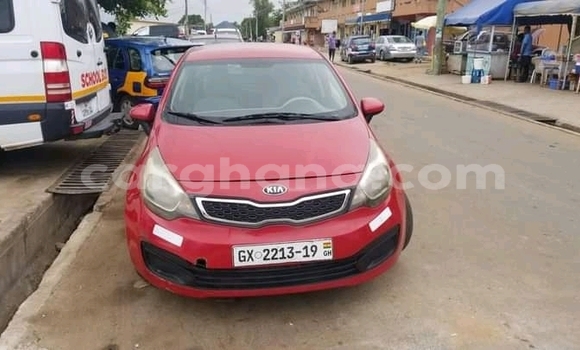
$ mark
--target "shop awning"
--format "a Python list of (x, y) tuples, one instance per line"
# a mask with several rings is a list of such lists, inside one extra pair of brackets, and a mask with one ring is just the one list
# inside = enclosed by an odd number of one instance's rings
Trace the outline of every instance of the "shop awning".
[(522, 3), (530, 2), (533, 0), (472, 0), (471, 2), (445, 17), (445, 26), (476, 26), (480, 28), (484, 26), (511, 26), (513, 23), (514, 15), (513, 11), (515, 6)]
[[(359, 16), (347, 19), (345, 22), (346, 25), (354, 25), (359, 24), (362, 22), (363, 24), (377, 22), (387, 22), (391, 20), (391, 13), (389, 12), (380, 12), (382, 13), (378, 13), (369, 15)], [(362, 21), (361, 19), (362, 16)]]
[(549, 24), (571, 24), (571, 16), (580, 16), (580, 0), (547, 0), (543, 1), (535, 1), (517, 5), (514, 9), (514, 14), (517, 18), (517, 23), (520, 24), (536, 25)]

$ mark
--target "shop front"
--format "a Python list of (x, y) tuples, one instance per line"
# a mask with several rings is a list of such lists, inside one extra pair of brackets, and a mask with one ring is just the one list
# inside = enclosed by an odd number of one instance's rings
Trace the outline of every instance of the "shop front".
[(370, 35), (374, 41), (378, 36), (389, 34), (389, 27), (391, 19), (391, 12), (382, 12), (380, 13), (361, 15), (346, 19), (345, 24), (345, 36), (360, 35)]

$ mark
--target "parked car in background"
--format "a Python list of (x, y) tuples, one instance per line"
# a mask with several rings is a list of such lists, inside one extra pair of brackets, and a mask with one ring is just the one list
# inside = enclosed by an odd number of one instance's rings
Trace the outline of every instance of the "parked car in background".
[(403, 60), (409, 62), (415, 58), (417, 53), (417, 48), (411, 39), (404, 36), (394, 35), (388, 35), (386, 36), (380, 36), (376, 42), (376, 51), (378, 59), (383, 61), (390, 60)]
[(138, 124), (131, 119), (129, 113), (131, 107), (141, 100), (153, 97), (160, 96), (167, 81), (176, 63), (182, 54), (195, 44), (185, 40), (161, 37), (122, 37), (105, 40), (105, 48), (107, 55), (108, 68), (111, 87), (112, 100), (114, 104), (114, 110), (123, 113), (122, 123), (125, 128), (138, 129)]
[[(148, 126), (144, 128), (149, 138), (130, 178), (125, 203), (125, 232), (131, 260), (139, 275), (158, 288), (189, 297), (204, 298), (229, 298), (289, 294), (352, 286), (370, 281), (393, 267), (411, 240), (413, 227), (412, 209), (393, 160), (385, 153), (368, 124), (385, 109), (383, 103), (375, 98), (356, 99), (335, 68), (319, 53), (305, 46), (264, 43), (241, 44), (211, 45), (188, 51), (179, 62), (159, 104), (141, 104), (132, 108), (131, 115)], [(275, 174), (262, 171), (274, 164), (290, 169)], [(304, 171), (305, 155), (315, 164), (317, 171)], [(224, 157), (245, 171), (230, 171), (232, 166), (221, 161)]]
[(375, 63), (376, 57), (375, 45), (372, 41), (371, 37), (366, 35), (358, 35), (356, 36), (352, 36), (348, 38), (343, 42), (341, 42), (340, 53), (340, 57), (341, 61), (346, 62), (350, 64), (358, 62), (364, 62), (368, 60)]
[(186, 37), (184, 30), (180, 26), (172, 24), (164, 24), (160, 25), (153, 25), (139, 28), (131, 35), (136, 36), (154, 36), (158, 37), (159, 36), (171, 38), (185, 39)]
[(238, 43), (244, 41), (241, 35), (229, 33), (225, 34), (215, 33), (214, 34), (202, 35), (195, 35), (190, 37), (188, 40), (199, 45), (225, 44), (230, 43)]

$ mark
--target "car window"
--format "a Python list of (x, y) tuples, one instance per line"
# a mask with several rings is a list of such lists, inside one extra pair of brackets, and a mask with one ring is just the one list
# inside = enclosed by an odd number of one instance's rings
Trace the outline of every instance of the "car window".
[(114, 47), (106, 46), (105, 48), (107, 60), (108, 68), (113, 68), (117, 53), (119, 50), (118, 48)]
[(60, 2), (61, 18), (64, 30), (66, 35), (82, 43), (88, 43), (89, 41), (87, 29), (87, 25), (89, 21), (88, 9), (84, 0), (63, 0)]
[(394, 36), (388, 38), (390, 44), (391, 43), (397, 44), (406, 43), (412, 43), (412, 42), (409, 38), (402, 36)]
[(352, 40), (352, 44), (355, 45), (366, 45), (370, 44), (370, 38), (366, 37), (362, 37), (360, 38), (355, 38)]
[(188, 49), (190, 47), (178, 47), (174, 48), (164, 48), (152, 50), (151, 54), (153, 66), (155, 71), (159, 73), (163, 73), (170, 72), (174, 69), (175, 65), (181, 57)]
[(14, 16), (12, 0), (0, 0), (0, 33), (6, 33), (11, 32), (14, 28), (15, 24), (14, 20)]
[(103, 36), (103, 31), (101, 25), (99, 9), (97, 5), (96, 0), (86, 0), (86, 3), (88, 11), (88, 19), (94, 30), (95, 34), (95, 41), (100, 42)]
[(173, 111), (191, 113), (218, 118), (241, 116), (250, 114), (271, 112), (290, 113), (302, 113), (335, 116), (341, 118), (347, 118), (355, 115), (356, 110), (343, 85), (326, 62), (319, 60), (273, 59), (246, 59), (235, 61), (221, 60), (217, 61), (187, 62), (179, 70), (175, 84), (171, 89), (171, 95), (168, 108)]
[(128, 50), (129, 62), (129, 69), (132, 71), (140, 71), (143, 69), (142, 64), (142, 60), (139, 51), (133, 48), (129, 48)]
[(113, 67), (111, 67), (115, 69), (126, 70), (127, 68), (127, 64), (125, 55), (125, 51), (122, 49), (118, 49), (113, 61)]

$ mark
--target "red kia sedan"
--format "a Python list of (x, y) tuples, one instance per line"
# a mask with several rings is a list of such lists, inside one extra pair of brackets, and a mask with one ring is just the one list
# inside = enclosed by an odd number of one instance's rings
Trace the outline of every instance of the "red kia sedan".
[(213, 45), (191, 49), (181, 57), (159, 103), (138, 105), (129, 112), (148, 132), (148, 142), (131, 176), (126, 198), (126, 232), (130, 256), (139, 274), (154, 286), (185, 296), (200, 298), (229, 298), (297, 293), (357, 285), (375, 278), (393, 266), (410, 240), (413, 226), (411, 208), (392, 160), (384, 153), (368, 125), (372, 118), (384, 110), (383, 102), (371, 97), (357, 101), (344, 80), (330, 62), (311, 48), (293, 45), (240, 43), (227, 45)]

